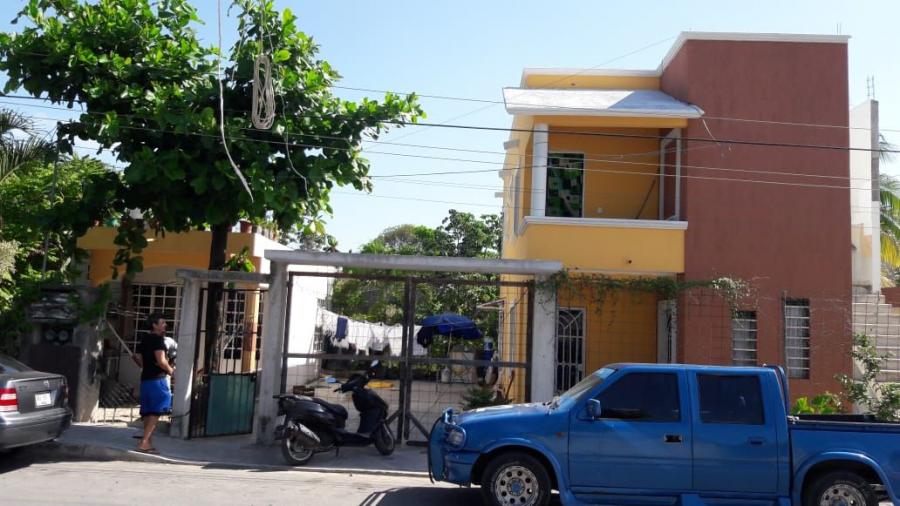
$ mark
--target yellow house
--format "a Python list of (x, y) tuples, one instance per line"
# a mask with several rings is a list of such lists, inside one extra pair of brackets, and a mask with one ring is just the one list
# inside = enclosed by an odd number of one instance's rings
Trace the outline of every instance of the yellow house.
[[(660, 76), (658, 72), (557, 69), (525, 69), (519, 87), (503, 89), (507, 111), (513, 116), (512, 133), (504, 145), (507, 154), (501, 176), (504, 186), (503, 259), (560, 260), (573, 276), (598, 273), (614, 277), (675, 276), (684, 272), (685, 231), (689, 225), (679, 217), (681, 132), (689, 119), (700, 117), (704, 111), (660, 91)], [(673, 304), (650, 293), (614, 293), (601, 299), (576, 286), (560, 287), (557, 298), (556, 354), (554, 388), (557, 393), (570, 387), (588, 373), (612, 362), (668, 362), (674, 355)], [(505, 359), (525, 360), (526, 349), (515, 342), (516, 322), (525, 321), (524, 305), (516, 303), (517, 294), (505, 292), (508, 332), (500, 347)]]
[[(504, 259), (560, 260), (577, 283), (558, 283), (556, 333), (532, 336), (532, 388), (564, 390), (588, 373), (608, 363), (631, 361), (745, 365), (778, 364), (785, 366), (793, 394), (811, 396), (841, 388), (833, 378), (850, 370), (849, 353), (853, 270), (850, 247), (851, 204), (870, 195), (850, 196), (850, 157), (845, 149), (811, 149), (817, 146), (846, 147), (851, 143), (847, 109), (847, 36), (806, 34), (685, 32), (680, 34), (655, 70), (525, 69), (518, 87), (503, 89), (506, 109), (513, 118), (503, 171)], [(524, 321), (514, 294), (505, 293), (505, 316), (509, 329), (499, 347), (522, 361), (527, 351), (513, 341), (513, 321)], [(866, 122), (864, 110), (853, 115)]]
[[(118, 247), (114, 242), (116, 229), (97, 226), (78, 239), (77, 246), (88, 253), (83, 280), (93, 286), (109, 283), (113, 293), (113, 302), (118, 309), (112, 312), (117, 330), (130, 349), (134, 349), (144, 329), (144, 318), (152, 312), (160, 312), (168, 324), (169, 334), (177, 340), (181, 332), (194, 332), (198, 329), (179, 329), (182, 300), (182, 281), (176, 277), (176, 269), (195, 269), (204, 270), (208, 268), (211, 233), (207, 231), (193, 231), (156, 236), (150, 229), (145, 233), (150, 245), (142, 252), (144, 269), (128, 284), (113, 279), (113, 260)], [(220, 359), (215, 367), (224, 372), (255, 371), (258, 362), (259, 338), (264, 302), (264, 288), (253, 284), (242, 284), (224, 294), (221, 309), (223, 330), (227, 338), (219, 351)], [(269, 272), (269, 261), (264, 258), (264, 250), (290, 250), (266, 235), (252, 232), (249, 227), (241, 226), (233, 229), (228, 238), (226, 259), (245, 251), (256, 272), (265, 274)], [(108, 373), (126, 385), (138, 385), (139, 369), (128, 359), (124, 349), (110, 360)], [(118, 349), (117, 343), (109, 342), (110, 349)]]

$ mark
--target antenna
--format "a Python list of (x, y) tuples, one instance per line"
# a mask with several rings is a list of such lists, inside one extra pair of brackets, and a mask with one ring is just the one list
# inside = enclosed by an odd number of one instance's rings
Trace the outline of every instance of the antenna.
[(867, 98), (871, 100), (875, 98), (875, 76), (867, 76), (866, 81)]

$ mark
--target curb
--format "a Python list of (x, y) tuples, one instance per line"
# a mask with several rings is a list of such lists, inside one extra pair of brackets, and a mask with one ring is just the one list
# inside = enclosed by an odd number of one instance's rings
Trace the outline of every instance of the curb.
[(53, 441), (49, 443), (29, 448), (29, 452), (36, 455), (55, 458), (63, 457), (85, 460), (120, 461), (181, 465), (204, 466), (228, 469), (260, 469), (337, 474), (350, 474), (396, 477), (427, 478), (429, 473), (422, 471), (410, 471), (379, 469), (317, 467), (297, 467), (284, 465), (262, 464), (251, 465), (232, 462), (200, 461), (142, 453), (133, 450), (82, 443)]

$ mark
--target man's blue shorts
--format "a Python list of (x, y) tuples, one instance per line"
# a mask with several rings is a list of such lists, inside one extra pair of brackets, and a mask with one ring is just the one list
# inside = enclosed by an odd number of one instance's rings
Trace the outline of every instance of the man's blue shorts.
[(141, 381), (140, 394), (140, 412), (141, 416), (145, 416), (152, 415), (157, 416), (166, 415), (171, 412), (172, 402), (172, 397), (167, 378), (161, 378), (145, 380)]

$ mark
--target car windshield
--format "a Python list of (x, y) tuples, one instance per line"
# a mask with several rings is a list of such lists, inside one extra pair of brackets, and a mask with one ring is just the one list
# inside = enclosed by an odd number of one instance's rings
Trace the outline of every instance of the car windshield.
[(613, 373), (617, 370), (613, 368), (603, 368), (585, 378), (565, 392), (559, 396), (559, 400), (570, 398), (576, 398), (586, 391), (590, 390), (600, 384)]
[(12, 358), (4, 355), (0, 355), (0, 374), (7, 374), (28, 371), (32, 369)]

